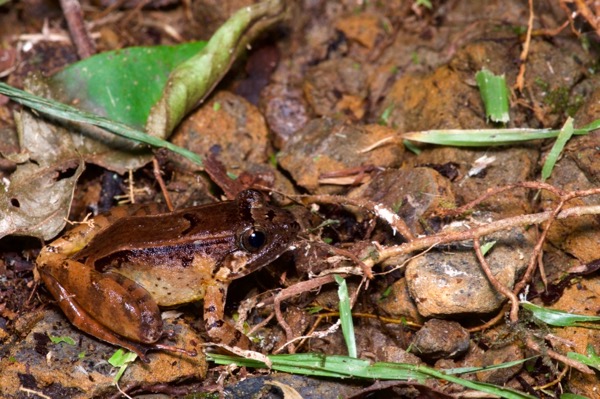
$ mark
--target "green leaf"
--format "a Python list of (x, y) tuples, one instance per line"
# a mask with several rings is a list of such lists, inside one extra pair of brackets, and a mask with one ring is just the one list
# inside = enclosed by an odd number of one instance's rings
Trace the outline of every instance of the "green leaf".
[(481, 251), (484, 256), (491, 250), (496, 243), (496, 241), (490, 241), (488, 242), (487, 242), (482, 245), (481, 246)]
[(74, 339), (68, 336), (56, 336), (48, 335), (52, 343), (57, 344), (61, 343), (65, 343), (72, 346), (76, 345), (76, 343)]
[[(512, 128), (510, 129), (455, 129), (433, 130), (402, 133), (400, 137), (407, 140), (440, 145), (472, 147), (505, 145), (523, 142), (533, 140), (554, 138), (558, 136), (560, 132), (559, 130), (542, 129), (530, 129)], [(599, 128), (600, 120), (579, 129), (574, 129), (573, 134), (578, 135), (583, 135), (587, 134), (591, 131)]]
[(557, 137), (555, 142), (544, 163), (541, 174), (542, 182), (549, 178), (556, 162), (561, 153), (569, 139), (572, 137), (574, 131), (573, 124), (573, 119), (569, 116), (563, 127)]
[(545, 308), (523, 300), (520, 305), (531, 312), (535, 318), (549, 325), (564, 327), (581, 327), (583, 322), (600, 322), (600, 317), (594, 316), (579, 315), (557, 310)]
[(338, 290), (339, 304), (339, 311), (343, 335), (348, 349), (349, 356), (353, 358), (357, 358), (357, 351), (352, 316), (349, 296), (347, 287), (346, 280), (335, 274), (334, 277), (339, 286)]
[(201, 157), (194, 153), (184, 148), (179, 147), (169, 142), (151, 136), (122, 123), (116, 122), (104, 117), (92, 114), (47, 98), (36, 96), (0, 82), (0, 94), (4, 94), (14, 101), (48, 115), (61, 120), (88, 124), (100, 127), (119, 136), (132, 141), (147, 144), (159, 148), (165, 148), (177, 153), (198, 164), (202, 165)]
[(109, 359), (108, 362), (114, 367), (118, 367), (119, 369), (113, 380), (116, 385), (130, 363), (132, 363), (137, 358), (137, 354), (122, 349), (118, 349)]
[(267, 0), (250, 6), (241, 8), (222, 25), (213, 35), (203, 50), (198, 54), (178, 66), (171, 74), (162, 96), (152, 109), (146, 125), (146, 130), (149, 134), (159, 137), (168, 137), (173, 130), (186, 114), (204, 100), (229, 69), (234, 60), (245, 50), (248, 43), (258, 34), (280, 19), (286, 6), (282, 0)]
[(152, 106), (160, 99), (169, 75), (173, 69), (196, 54), (206, 46), (205, 40), (172, 46), (134, 47), (102, 53), (74, 63), (51, 77), (47, 83), (62, 95), (56, 99), (68, 104), (77, 104), (77, 107), (138, 128), (144, 128)]
[[(306, 354), (284, 355), (272, 355), (268, 356), (274, 370), (297, 374), (335, 378), (347, 378), (351, 377), (364, 379), (383, 380), (413, 380), (421, 383), (431, 377), (455, 383), (471, 389), (510, 399), (534, 399), (534, 396), (505, 387), (463, 379), (429, 367), (403, 363), (390, 363), (384, 362), (372, 363), (366, 360), (343, 356), (308, 353)], [(229, 364), (234, 363), (240, 366), (263, 368), (267, 366), (261, 361), (211, 353), (206, 358), (218, 364)], [(472, 373), (486, 368), (470, 369)]]
[(475, 77), (484, 103), (487, 118), (495, 122), (506, 123), (510, 120), (509, 111), (508, 90), (504, 75), (499, 76), (494, 74), (485, 68), (477, 73)]
[(578, 361), (584, 364), (594, 368), (600, 371), (600, 356), (597, 355), (592, 345), (587, 345), (587, 356), (578, 353), (572, 352), (567, 353), (567, 357)]
[(589, 399), (588, 397), (580, 395), (569, 393), (565, 393), (560, 396), (560, 399)]

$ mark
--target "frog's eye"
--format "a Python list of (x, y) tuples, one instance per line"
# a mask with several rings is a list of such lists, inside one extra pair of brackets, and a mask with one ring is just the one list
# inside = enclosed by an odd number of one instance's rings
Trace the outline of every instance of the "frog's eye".
[(242, 233), (240, 241), (242, 248), (249, 252), (256, 252), (262, 248), (266, 242), (267, 238), (266, 233), (260, 230), (254, 228), (250, 228)]

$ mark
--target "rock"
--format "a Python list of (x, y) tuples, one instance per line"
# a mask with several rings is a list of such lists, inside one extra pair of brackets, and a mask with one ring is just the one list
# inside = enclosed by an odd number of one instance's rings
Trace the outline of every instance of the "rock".
[[(428, 148), (409, 162), (414, 166), (425, 165), (437, 168), (441, 167), (451, 160), (456, 167), (458, 174), (452, 181), (452, 190), (459, 205), (475, 200), (484, 194), (488, 189), (530, 180), (534, 175), (538, 166), (539, 151), (534, 147), (525, 146), (515, 147), (508, 148), (492, 148), (478, 149), (443, 147)], [(532, 212), (531, 198), (531, 190), (521, 189), (513, 189), (487, 199), (479, 205), (477, 209), (484, 209), (490, 212), (495, 212), (506, 217)], [(494, 158), (487, 166), (478, 173), (473, 174), (473, 168), (483, 157)]]
[(434, 211), (445, 208), (455, 207), (455, 199), (450, 182), (433, 169), (424, 167), (418, 167), (413, 169), (390, 169), (377, 173), (370, 182), (351, 191), (348, 196), (353, 199), (367, 199), (376, 203), (385, 205), (397, 213), (415, 235), (424, 234), (423, 223)]
[(456, 358), (465, 354), (469, 347), (469, 332), (456, 322), (437, 319), (433, 319), (426, 322), (420, 330), (416, 333), (412, 343), (414, 353), (423, 358), (430, 360), (434, 360), (442, 358)]
[(259, 105), (273, 134), (273, 142), (276, 148), (281, 148), (288, 139), (297, 131), (306, 125), (309, 122), (308, 105), (304, 99), (302, 92), (298, 89), (292, 88), (285, 84), (273, 83), (265, 88), (261, 93), (260, 101)]
[(389, 294), (384, 298), (376, 302), (381, 310), (391, 317), (396, 318), (408, 317), (411, 320), (417, 322), (423, 322), (423, 317), (418, 312), (417, 308), (414, 301), (410, 296), (405, 278), (401, 278), (392, 284)]
[(349, 117), (354, 120), (361, 120), (365, 113), (365, 103), (368, 92), (366, 75), (360, 63), (348, 58), (343, 58), (323, 62), (309, 69), (303, 83), (305, 97), (315, 114), (319, 116), (328, 116), (332, 117), (340, 113)]
[[(269, 142), (268, 131), (264, 118), (256, 107), (244, 99), (229, 92), (222, 91), (216, 93), (206, 104), (191, 115), (181, 124), (174, 134), (171, 141), (175, 144), (197, 153), (202, 156), (209, 153), (216, 153), (218, 157), (231, 173), (238, 174), (244, 169), (247, 163), (265, 163), (267, 159)], [(176, 162), (182, 162), (191, 169), (200, 170), (199, 166), (181, 158), (172, 156)]]
[[(596, 316), (600, 313), (600, 276), (595, 276), (583, 279), (578, 283), (567, 288), (561, 298), (551, 308), (574, 314)], [(561, 353), (575, 352), (581, 354), (586, 354), (589, 347), (594, 348), (597, 355), (600, 347), (600, 330), (594, 328), (578, 327), (557, 328), (552, 331), (558, 338), (551, 341), (553, 349)], [(600, 389), (598, 373), (589, 375), (584, 374), (572, 369), (572, 375), (569, 379), (570, 392), (596, 399), (600, 397)]]
[[(414, 300), (420, 314), (425, 317), (442, 317), (452, 315), (481, 314), (497, 311), (506, 299), (494, 289), (483, 272), (472, 248), (457, 247), (447, 251), (436, 250), (427, 252), (411, 260), (406, 267), (405, 275), (410, 295)], [(533, 240), (530, 233), (521, 228), (515, 228), (510, 230), (496, 233), (486, 237), (486, 241), (496, 240), (496, 244), (486, 256), (492, 272), (498, 281), (508, 288), (512, 288), (517, 278), (526, 267), (533, 247)]]
[[(482, 353), (478, 362), (474, 363), (480, 367), (486, 367), (514, 361), (522, 360), (524, 356), (522, 350), (516, 342), (511, 344), (498, 347), (493, 347)], [(476, 375), (477, 380), (491, 384), (503, 386), (515, 375), (522, 369), (523, 364), (518, 364), (513, 366), (478, 372), (474, 375)]]
[[(600, 180), (600, 153), (597, 149), (600, 145), (600, 134), (593, 133), (588, 136), (574, 138), (570, 141), (564, 156), (556, 164), (548, 183), (560, 188), (565, 191), (571, 191), (591, 189), (598, 187)], [(587, 215), (579, 217), (559, 220), (554, 221), (548, 232), (548, 241), (554, 245), (585, 263), (598, 259), (598, 243), (600, 243), (600, 222), (596, 215)], [(564, 205), (563, 210), (575, 206), (582, 206), (599, 205), (600, 201), (597, 196), (589, 196), (573, 199)], [(549, 192), (543, 190), (541, 196), (542, 200), (541, 204), (544, 210), (553, 210), (558, 204), (557, 196)]]
[(343, 17), (337, 20), (335, 24), (336, 29), (342, 31), (347, 38), (357, 42), (369, 49), (371, 49), (375, 46), (376, 42), (382, 39), (386, 35), (382, 18), (374, 14), (360, 13)]
[(400, 363), (405, 363), (419, 365), (423, 364), (422, 360), (417, 356), (395, 345), (382, 345), (384, 346), (377, 347), (375, 352), (377, 361), (385, 362)]
[(365, 153), (358, 152), (383, 138), (392, 137), (395, 130), (377, 125), (368, 125), (364, 126), (348, 124), (327, 118), (311, 120), (305, 127), (294, 134), (285, 144), (278, 156), (281, 167), (291, 174), (296, 183), (310, 191), (339, 191), (339, 187), (320, 183), (320, 176), (327, 172), (341, 171), (351, 168), (366, 166), (372, 166), (384, 168), (399, 166), (402, 161), (404, 150), (403, 145), (387, 145)]
[[(85, 398), (101, 396), (116, 392), (116, 387), (113, 381), (115, 370), (107, 361), (117, 348), (102, 342), (75, 329), (58, 310), (47, 310), (40, 312), (41, 317), (23, 340), (11, 346), (9, 353), (0, 360), (0, 397), (17, 397), (20, 386), (54, 397)], [(189, 357), (162, 351), (149, 353), (150, 364), (143, 364), (139, 359), (130, 365), (120, 381), (120, 385), (146, 385), (159, 382), (164, 383), (190, 378), (204, 378), (208, 366), (200, 345), (203, 341), (187, 326), (181, 323), (171, 327), (175, 332), (176, 341), (173, 345), (197, 351), (199, 356)], [(59, 343), (55, 344), (50, 341), (49, 334), (55, 337), (72, 337), (76, 344)]]

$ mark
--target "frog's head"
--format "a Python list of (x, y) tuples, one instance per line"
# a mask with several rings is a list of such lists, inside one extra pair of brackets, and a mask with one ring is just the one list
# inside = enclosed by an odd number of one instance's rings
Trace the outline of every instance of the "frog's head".
[(260, 192), (253, 190), (246, 190), (237, 195), (236, 202), (239, 211), (240, 223), (236, 232), (237, 250), (230, 254), (225, 261), (230, 271), (229, 278), (234, 279), (244, 276), (272, 262), (288, 249), (295, 239), (300, 227), (291, 212), (268, 204)]

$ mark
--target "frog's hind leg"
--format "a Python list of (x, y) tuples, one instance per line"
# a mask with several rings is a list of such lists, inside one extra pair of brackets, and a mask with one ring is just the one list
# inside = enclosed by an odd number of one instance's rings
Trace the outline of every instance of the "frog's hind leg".
[[(160, 349), (193, 354), (182, 349), (155, 343), (162, 335), (162, 323), (158, 306), (152, 301), (145, 300), (145, 291), (132, 281), (113, 273), (100, 273), (72, 260), (64, 260), (60, 267), (50, 269), (41, 266), (38, 271), (46, 286), (55, 298), (68, 319), (78, 328), (102, 340), (137, 353), (143, 361), (147, 362), (146, 351), (153, 349)], [(66, 279), (67, 283), (60, 283)]]
[(61, 309), (74, 326), (83, 331), (99, 339), (124, 348), (136, 353), (144, 362), (148, 362), (146, 354), (150, 348), (142, 344), (129, 341), (119, 336), (98, 322), (82, 308), (72, 298), (54, 277), (43, 271), (40, 272), (46, 286), (57, 300)]

